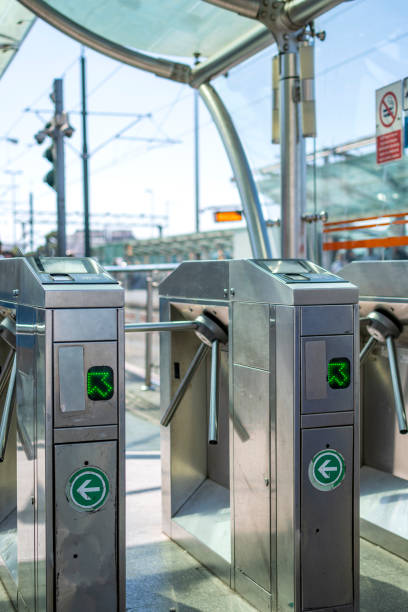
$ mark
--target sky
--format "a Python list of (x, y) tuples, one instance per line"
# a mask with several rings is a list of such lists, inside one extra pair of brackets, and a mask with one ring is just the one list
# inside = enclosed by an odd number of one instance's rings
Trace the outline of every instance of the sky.
[[(99, 229), (105, 226), (130, 228), (139, 239), (157, 235), (157, 228), (141, 227), (149, 215), (163, 216), (164, 236), (194, 231), (193, 90), (185, 85), (169, 81), (119, 63), (86, 49), (89, 123), (90, 179), (90, 202), (93, 227)], [(54, 78), (63, 77), (65, 108), (75, 129), (74, 137), (66, 142), (66, 203), (69, 233), (81, 227), (82, 196), (81, 145), (79, 59), (81, 52), (80, 45), (38, 19), (0, 82), (0, 204), (3, 211), (0, 240), (7, 242), (13, 239), (11, 172), (15, 174), (18, 221), (16, 235), (21, 242), (22, 230), (21, 221), (27, 221), (29, 192), (34, 196), (36, 245), (42, 243), (44, 234), (55, 227), (55, 192), (42, 182), (50, 164), (41, 156), (47, 145), (37, 146), (33, 136), (51, 116), (52, 103), (49, 98)], [(387, 5), (381, 0), (355, 0), (339, 6), (317, 22), (328, 34), (325, 42), (316, 41), (317, 149), (375, 134), (375, 89), (408, 75), (408, 6), (404, 0), (395, 0)], [(279, 161), (279, 146), (271, 144), (271, 59), (277, 49), (273, 46), (215, 80), (214, 84), (232, 115), (240, 134), (252, 168), (256, 169)], [(206, 109), (200, 102), (200, 206), (200, 226), (202, 230), (221, 229), (212, 220), (211, 207), (240, 206), (227, 157)], [(141, 114), (140, 121), (123, 133), (127, 140), (113, 137), (137, 118), (131, 114)], [(91, 115), (98, 112), (128, 113), (120, 117)], [(265, 207), (265, 216), (276, 216), (277, 206)], [(7, 137), (19, 139), (18, 145), (5, 141)], [(153, 144), (134, 138), (157, 139)], [(113, 221), (111, 215), (127, 214)], [(312, 150), (314, 141), (308, 140), (307, 147)], [(110, 143), (96, 151), (108, 139)]]

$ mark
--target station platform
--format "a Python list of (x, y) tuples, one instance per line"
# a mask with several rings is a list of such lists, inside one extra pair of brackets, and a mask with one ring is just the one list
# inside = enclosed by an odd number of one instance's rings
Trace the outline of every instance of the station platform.
[[(143, 382), (128, 371), (127, 376), (127, 441), (126, 452), (127, 510), (127, 612), (144, 611), (168, 612), (172, 611), (237, 612), (254, 610), (254, 608), (208, 571), (186, 552), (161, 533), (159, 402), (159, 389), (142, 391)], [(361, 612), (408, 612), (408, 563), (396, 556), (361, 538)]]

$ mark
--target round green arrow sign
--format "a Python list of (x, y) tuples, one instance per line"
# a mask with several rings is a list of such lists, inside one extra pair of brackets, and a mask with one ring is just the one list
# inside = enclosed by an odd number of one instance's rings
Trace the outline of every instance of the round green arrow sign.
[(66, 485), (66, 495), (69, 502), (77, 511), (92, 511), (99, 510), (105, 503), (107, 499), (109, 491), (109, 481), (107, 476), (101, 469), (93, 467), (87, 467), (75, 471), (69, 478)]
[(332, 490), (339, 486), (344, 479), (346, 470), (345, 460), (339, 452), (333, 449), (328, 450), (321, 450), (314, 456), (309, 465), (308, 473), (311, 484), (317, 489), (321, 491), (327, 491)]

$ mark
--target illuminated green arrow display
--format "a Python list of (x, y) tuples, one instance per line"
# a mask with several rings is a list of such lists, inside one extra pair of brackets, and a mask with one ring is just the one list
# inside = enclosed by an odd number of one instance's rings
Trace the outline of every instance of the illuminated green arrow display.
[(94, 366), (89, 369), (87, 375), (87, 390), (88, 398), (93, 401), (110, 400), (114, 393), (114, 377), (112, 368), (108, 366)]
[(349, 359), (345, 358), (334, 358), (329, 361), (328, 366), (328, 380), (329, 386), (333, 389), (343, 389), (347, 388), (350, 384), (351, 377), (350, 372), (350, 363)]

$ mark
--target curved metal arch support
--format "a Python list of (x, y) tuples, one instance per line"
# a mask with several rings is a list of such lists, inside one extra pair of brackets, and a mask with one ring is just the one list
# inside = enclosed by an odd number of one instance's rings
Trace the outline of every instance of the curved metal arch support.
[(247, 224), (252, 253), (255, 258), (267, 259), (272, 257), (270, 244), (266, 226), (261, 207), (255, 182), (243, 147), (231, 118), (220, 97), (214, 88), (210, 84), (206, 83), (199, 86), (198, 90), (217, 128), (230, 162), (238, 188)]
[(260, 8), (261, 4), (260, 0), (203, 0), (206, 2), (217, 6), (224, 9), (233, 11), (243, 16), (251, 18), (257, 18)]
[(324, 13), (330, 10), (342, 2), (351, 0), (287, 0), (283, 2), (275, 2), (271, 0), (264, 2), (260, 0), (203, 0), (206, 2), (219, 7), (245, 16), (249, 18), (258, 19), (262, 22), (268, 25), (269, 28), (277, 34), (292, 31), (297, 31)]
[(188, 83), (190, 79), (191, 69), (189, 65), (153, 57), (122, 46), (108, 40), (96, 34), (77, 24), (57, 11), (41, 0), (19, 0), (21, 4), (48, 23), (72, 38), (85, 45), (116, 60), (155, 74), (158, 76), (170, 79), (179, 82)]

